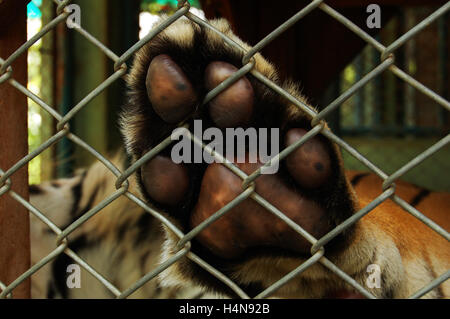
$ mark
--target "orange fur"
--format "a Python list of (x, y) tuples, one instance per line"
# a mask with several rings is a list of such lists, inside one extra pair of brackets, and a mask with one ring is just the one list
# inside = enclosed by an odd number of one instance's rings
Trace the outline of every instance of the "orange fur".
[[(447, 231), (450, 231), (450, 220), (448, 212), (450, 205), (450, 193), (444, 192), (429, 192), (415, 207), (415, 208), (438, 224)], [(382, 184), (383, 180), (378, 176), (374, 174), (370, 174), (370, 175), (363, 177), (360, 182), (355, 185), (354, 188), (359, 198), (365, 202), (370, 202), (382, 193)], [(423, 189), (415, 185), (402, 181), (395, 181), (396, 189), (395, 194), (407, 202), (410, 203)], [(347, 171), (345, 176), (350, 180), (362, 172), (352, 171)]]

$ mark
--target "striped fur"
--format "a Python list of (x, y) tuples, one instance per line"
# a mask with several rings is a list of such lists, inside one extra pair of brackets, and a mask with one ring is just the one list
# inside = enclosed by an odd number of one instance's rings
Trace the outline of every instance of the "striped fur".
[[(139, 279), (158, 265), (164, 238), (161, 226), (151, 215), (123, 196), (121, 196), (69, 235), (69, 247), (117, 288), (122, 291), (130, 287)], [(30, 186), (31, 203), (42, 212), (62, 230), (114, 192), (116, 178), (102, 163), (96, 163), (87, 170), (79, 172), (76, 176)], [(110, 298), (114, 295), (81, 266), (81, 288), (68, 288), (66, 284), (68, 264), (78, 264), (63, 253), (32, 276), (32, 298)], [(181, 298), (208, 297), (198, 287), (182, 288), (177, 287), (161, 288), (157, 280), (152, 280), (129, 297), (134, 298)], [(47, 226), (32, 215), (31, 224), (32, 263), (36, 263), (55, 248), (56, 236)], [(113, 163), (120, 169), (123, 165), (123, 156), (120, 155), (112, 158)], [(130, 191), (136, 194), (135, 185), (131, 183)]]
[[(104, 209), (69, 236), (69, 247), (119, 289), (123, 291), (152, 269), (158, 264), (164, 239), (162, 228), (153, 217), (124, 197), (120, 197)], [(66, 227), (109, 195), (115, 190), (115, 176), (100, 163), (96, 163), (87, 170), (79, 172), (75, 177), (30, 186), (31, 203), (40, 210), (53, 222), (62, 229)], [(82, 288), (68, 289), (65, 283), (67, 276), (67, 265), (75, 262), (63, 254), (32, 276), (32, 298), (109, 298), (114, 297), (106, 288), (84, 270), (82, 272)], [(155, 278), (134, 294), (132, 298), (156, 298), (219, 297), (219, 295), (205, 294), (199, 287), (191, 286), (182, 288), (162, 287)], [(32, 260), (35, 264), (55, 247), (56, 236), (49, 228), (32, 216)], [(351, 171), (346, 174), (352, 180), (359, 197), (364, 196), (367, 203), (380, 194), (382, 182), (376, 175)], [(385, 263), (399, 258), (395, 251), (386, 256), (387, 252), (393, 248), (386, 239), (395, 237), (391, 235), (381, 240), (387, 247), (378, 246), (373, 250), (374, 254), (355, 275), (362, 281), (368, 276), (364, 269), (371, 263)], [(418, 274), (414, 276), (420, 278), (420, 284), (426, 284), (443, 272), (436, 268), (430, 258), (425, 264), (420, 260), (408, 255), (407, 261)], [(428, 191), (429, 195), (425, 197), (418, 203), (422, 212), (433, 217), (433, 210), (437, 200), (446, 208), (450, 203), (450, 195), (446, 193), (434, 193)], [(408, 183), (398, 182), (397, 195), (409, 202), (425, 191)], [(298, 296), (296, 292), (289, 293), (288, 297), (306, 297), (319, 293), (314, 281), (329, 281), (324, 278), (302, 278), (301, 283), (307, 288), (305, 296)], [(448, 296), (448, 292), (442, 286), (427, 295), (434, 298)], [(386, 298), (403, 297), (394, 289), (390, 289), (378, 296)], [(113, 157), (113, 163), (120, 168), (123, 162), (122, 156)], [(298, 262), (291, 260), (292, 266), (286, 265), (284, 272), (291, 270)], [(256, 270), (263, 267), (265, 261), (260, 264), (249, 264)], [(390, 279), (383, 277), (383, 283), (395, 286), (400, 283), (388, 283)], [(387, 203), (380, 206), (393, 209), (394, 205)], [(446, 220), (434, 218), (442, 226)], [(134, 183), (131, 183), (132, 192), (136, 193)], [(340, 282), (335, 287), (347, 288)], [(383, 258), (377, 255), (383, 250)], [(398, 274), (399, 278), (403, 278), (406, 274)], [(373, 230), (374, 235), (381, 231)], [(400, 213), (400, 209), (391, 211)], [(364, 227), (377, 227), (368, 225)], [(380, 235), (386, 234), (384, 230)]]

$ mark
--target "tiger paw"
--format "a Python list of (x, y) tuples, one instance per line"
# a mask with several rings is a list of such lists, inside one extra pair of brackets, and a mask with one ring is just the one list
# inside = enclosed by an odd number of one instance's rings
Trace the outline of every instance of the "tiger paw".
[[(242, 67), (243, 50), (226, 45), (214, 32), (200, 27), (189, 21), (182, 20), (174, 24), (178, 34), (167, 29), (155, 38), (138, 53), (129, 79), (130, 101), (122, 116), (122, 129), (129, 152), (138, 159), (172, 135), (172, 142), (139, 168), (137, 175), (142, 194), (149, 203), (161, 211), (185, 233), (195, 229), (252, 186), (252, 192), (193, 238), (192, 250), (221, 271), (228, 274), (230, 268), (246, 267), (252, 258), (302, 257), (309, 254), (312, 244), (278, 216), (279, 212), (317, 239), (355, 212), (355, 204), (344, 174), (338, 148), (321, 134), (316, 134), (303, 143), (277, 164), (276, 169), (264, 173), (262, 168), (269, 168), (268, 161), (284, 149), (296, 143), (311, 130), (311, 118), (299, 108), (264, 85), (248, 72), (226, 87), (222, 83)], [(300, 100), (305, 101), (294, 85), (280, 82), (273, 66), (257, 54), (254, 69)], [(194, 272), (201, 283), (210, 282), (211, 276), (186, 259), (178, 269), (188, 277)], [(243, 47), (249, 47), (233, 35), (223, 20), (212, 21), (216, 28), (231, 37)], [(169, 245), (174, 250), (179, 239), (167, 229)], [(261, 173), (251, 184), (244, 184), (244, 179), (259, 169)], [(208, 92), (221, 86), (221, 92), (204, 103)], [(204, 149), (192, 141), (192, 135), (203, 143)], [(235, 169), (223, 164), (225, 159), (233, 164)], [(186, 134), (179, 134), (181, 125)]]

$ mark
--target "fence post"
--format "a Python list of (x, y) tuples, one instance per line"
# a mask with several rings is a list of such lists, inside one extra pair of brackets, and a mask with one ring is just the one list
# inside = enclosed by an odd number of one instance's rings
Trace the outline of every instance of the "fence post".
[[(0, 281), (7, 285), (28, 269), (30, 265), (29, 212), (6, 193), (0, 197)], [(27, 97), (7, 83), (1, 83), (0, 88), (0, 167), (4, 172), (8, 169), (28, 152), (27, 131)], [(26, 1), (9, 0), (0, 2), (0, 57), (6, 59), (27, 40), (26, 13)], [(28, 200), (28, 176), (27, 165), (11, 176), (12, 189), (24, 198)], [(27, 55), (23, 54), (12, 64), (13, 72), (12, 77), (26, 87), (27, 82)], [(13, 292), (13, 298), (30, 298), (30, 280), (28, 279), (19, 285)]]

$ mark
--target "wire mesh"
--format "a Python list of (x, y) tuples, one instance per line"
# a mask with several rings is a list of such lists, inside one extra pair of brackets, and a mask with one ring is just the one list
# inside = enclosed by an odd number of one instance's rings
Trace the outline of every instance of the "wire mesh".
[[(340, 269), (326, 257), (324, 245), (390, 197), (398, 205), (449, 241), (449, 233), (395, 194), (395, 181), (429, 156), (442, 148), (450, 142), (450, 135), (446, 136), (392, 174), (388, 175), (323, 125), (323, 120), (349, 98), (383, 71), (388, 70), (417, 90), (424, 94), (447, 110), (450, 110), (450, 102), (414, 79), (395, 65), (395, 51), (425, 27), (450, 10), (450, 2), (446, 3), (387, 47), (384, 46), (344, 16), (320, 0), (314, 0), (247, 51), (224, 34), (217, 30), (206, 21), (189, 12), (190, 6), (188, 1), (180, 1), (176, 12), (149, 32), (146, 36), (136, 43), (121, 56), (115, 54), (78, 24), (74, 29), (111, 59), (114, 63), (114, 73), (87, 95), (65, 115), (60, 114), (30, 91), (12, 78), (14, 70), (11, 66), (13, 62), (48, 32), (67, 20), (70, 13), (67, 7), (71, 1), (52, 0), (57, 4), (57, 16), (5, 60), (0, 57), (0, 85), (11, 85), (35, 102), (57, 120), (57, 132), (51, 137), (5, 172), (0, 167), (0, 196), (9, 195), (25, 207), (57, 235), (56, 248), (7, 286), (0, 281), (0, 298), (10, 298), (14, 290), (20, 283), (61, 254), (66, 254), (97, 279), (117, 298), (126, 298), (160, 273), (185, 256), (220, 280), (241, 298), (250, 298), (236, 283), (191, 251), (191, 241), (197, 234), (246, 198), (251, 198), (286, 223), (295, 231), (312, 244), (311, 257), (285, 276), (257, 295), (257, 299), (271, 296), (281, 287), (316, 263), (320, 263), (345, 281), (367, 298), (375, 298), (373, 294)], [(214, 152), (192, 134), (185, 133), (190, 139), (242, 179), (242, 192), (236, 198), (189, 232), (185, 234), (158, 211), (128, 191), (129, 184), (128, 179), (141, 165), (150, 160), (170, 144), (170, 136), (127, 168), (122, 172), (104, 156), (71, 132), (68, 122), (96, 96), (126, 73), (126, 62), (138, 50), (153, 39), (159, 33), (183, 16), (198, 24), (215, 32), (228, 44), (243, 51), (242, 67), (220, 85), (208, 93), (203, 102), (205, 104), (240, 78), (248, 73), (296, 106), (311, 118), (312, 129), (299, 140), (282, 151), (264, 166), (268, 167), (275, 164), (313, 137), (320, 133), (347, 151), (370, 170), (384, 180), (382, 193), (370, 203), (321, 238), (315, 238), (256, 192), (253, 183), (261, 174), (261, 168), (249, 175), (245, 173), (221, 155)], [(290, 27), (314, 10), (321, 10), (342, 24), (380, 52), (380, 63), (350, 88), (319, 112), (317, 112), (267, 78), (254, 68), (253, 56)], [(120, 196), (125, 196), (156, 218), (179, 237), (178, 250), (173, 256), (152, 270), (122, 292), (68, 247), (68, 235)], [(11, 176), (30, 161), (65, 136), (71, 141), (86, 150), (107, 167), (116, 177), (116, 191), (64, 229), (59, 228), (35, 207), (11, 189)], [(409, 297), (419, 298), (442, 283), (450, 277), (450, 269)]]

